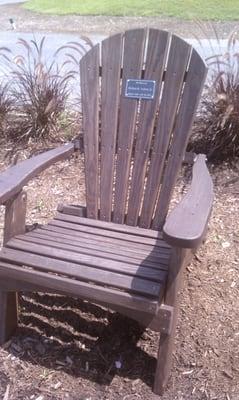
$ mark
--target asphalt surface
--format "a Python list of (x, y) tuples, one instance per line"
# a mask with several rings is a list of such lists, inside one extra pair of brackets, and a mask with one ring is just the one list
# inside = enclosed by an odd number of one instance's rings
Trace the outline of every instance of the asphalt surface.
[(0, 0), (0, 5), (14, 4), (18, 3), (22, 3), (26, 1), (27, 0)]
[[(32, 33), (22, 32), (15, 30), (11, 30), (11, 26), (9, 22), (9, 31), (0, 31), (0, 46), (6, 46), (11, 49), (14, 54), (19, 54), (19, 51), (24, 48), (17, 43), (19, 38), (22, 38), (28, 41), (35, 39), (39, 41), (45, 36), (44, 50), (44, 54), (46, 59), (51, 59), (58, 48), (62, 46), (71, 41), (77, 41), (83, 44), (85, 43), (81, 40), (81, 35), (65, 33), (52, 33), (36, 32)], [(216, 39), (201, 39), (200, 43), (195, 39), (189, 38), (185, 38), (185, 40), (194, 46), (201, 55), (205, 58), (210, 56), (213, 54), (221, 54), (226, 52), (227, 48), (227, 40), (221, 39), (219, 43)], [(92, 40), (93, 43), (97, 43), (103, 40), (105, 36), (103, 35), (91, 34), (87, 36)]]

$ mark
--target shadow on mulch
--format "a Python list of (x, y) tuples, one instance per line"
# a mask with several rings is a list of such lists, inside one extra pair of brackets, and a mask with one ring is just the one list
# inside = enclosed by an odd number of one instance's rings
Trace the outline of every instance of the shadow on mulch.
[(22, 294), (20, 301), (21, 308), (19, 329), (9, 349), (12, 354), (25, 361), (42, 366), (49, 369), (61, 370), (72, 376), (85, 378), (99, 384), (109, 385), (116, 374), (130, 380), (134, 380), (139, 378), (151, 388), (156, 365), (156, 359), (138, 346), (139, 340), (145, 340), (143, 335), (144, 329), (139, 324), (119, 314), (93, 304), (80, 300), (57, 295), (36, 293), (32, 294)]

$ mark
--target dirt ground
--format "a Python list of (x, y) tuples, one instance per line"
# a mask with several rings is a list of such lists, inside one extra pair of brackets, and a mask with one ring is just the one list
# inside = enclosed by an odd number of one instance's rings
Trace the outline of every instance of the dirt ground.
[(165, 29), (187, 38), (196, 36), (199, 37), (215, 37), (213, 30), (214, 27), (220, 38), (226, 38), (238, 25), (238, 21), (221, 21), (210, 23), (205, 23), (203, 30), (199, 28), (197, 23), (193, 21), (180, 20), (172, 17), (165, 18), (157, 17), (118, 17), (96, 16), (81, 16), (77, 15), (67, 16), (61, 16), (47, 15), (35, 13), (23, 9), (21, 4), (5, 5), (0, 7), (0, 30), (7, 30), (11, 29), (9, 21), (9, 17), (13, 19), (16, 25), (17, 31), (30, 32), (35, 32), (39, 31), (46, 32), (57, 32), (87, 34), (99, 34), (108, 35), (131, 28), (148, 26), (156, 28)]
[[(0, 398), (12, 400), (66, 400), (134, 400), (138, 399), (151, 400), (158, 398), (150, 392), (155, 368), (158, 342), (158, 335), (149, 330), (143, 331), (138, 324), (117, 314), (86, 302), (61, 296), (45, 295), (37, 293), (31, 295), (24, 293), (20, 299), (20, 324), (15, 336), (4, 346), (0, 349)], [(161, 400), (239, 400), (239, 285), (238, 276), (239, 262), (238, 245), (239, 239), (238, 224), (239, 164), (232, 166), (210, 167), (215, 185), (215, 202), (207, 240), (185, 272), (185, 279), (181, 299), (181, 307), (172, 375), (168, 389)], [(84, 185), (82, 160), (71, 158), (52, 167), (30, 182), (27, 188), (28, 198), (28, 223), (45, 222), (52, 216), (58, 203), (84, 203)], [(186, 179), (179, 179), (175, 197), (176, 200), (188, 184), (188, 175)], [(3, 159), (6, 149), (1, 148), (1, 170), (7, 164)], [(21, 150), (20, 159), (30, 154)], [(121, 362), (121, 368), (117, 369), (115, 365), (116, 360)], [(0, 226), (3, 227), (3, 213)]]

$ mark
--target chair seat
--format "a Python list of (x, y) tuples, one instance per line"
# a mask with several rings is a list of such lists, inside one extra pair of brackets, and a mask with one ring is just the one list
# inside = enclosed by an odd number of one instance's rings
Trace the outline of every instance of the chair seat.
[(44, 226), (40, 226), (30, 232), (16, 236), (10, 240), (0, 252), (0, 276), (28, 282), (54, 290), (63, 291), (106, 304), (110, 303), (154, 313), (157, 308), (158, 302), (163, 296), (164, 288), (171, 249), (169, 245), (163, 241), (162, 234), (156, 231), (134, 227), (58, 213), (56, 217)]

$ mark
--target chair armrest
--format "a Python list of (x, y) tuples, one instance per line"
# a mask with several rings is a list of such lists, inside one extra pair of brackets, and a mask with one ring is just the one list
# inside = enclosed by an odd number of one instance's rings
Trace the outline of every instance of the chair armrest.
[(167, 219), (163, 228), (163, 238), (170, 244), (177, 247), (192, 248), (197, 248), (203, 240), (207, 229), (207, 226), (211, 211), (213, 202), (213, 184), (206, 165), (206, 156), (200, 153), (197, 157), (193, 167), (193, 178), (188, 193), (183, 198), (181, 202), (172, 210)]
[(58, 147), (60, 148), (53, 149), (31, 158), (23, 161), (9, 168), (5, 171), (0, 174), (0, 204), (4, 204), (8, 200), (22, 189), (22, 188), (29, 180), (48, 167), (54, 163), (61, 160), (65, 158), (74, 152), (75, 148), (75, 143), (69, 143), (69, 144)]

